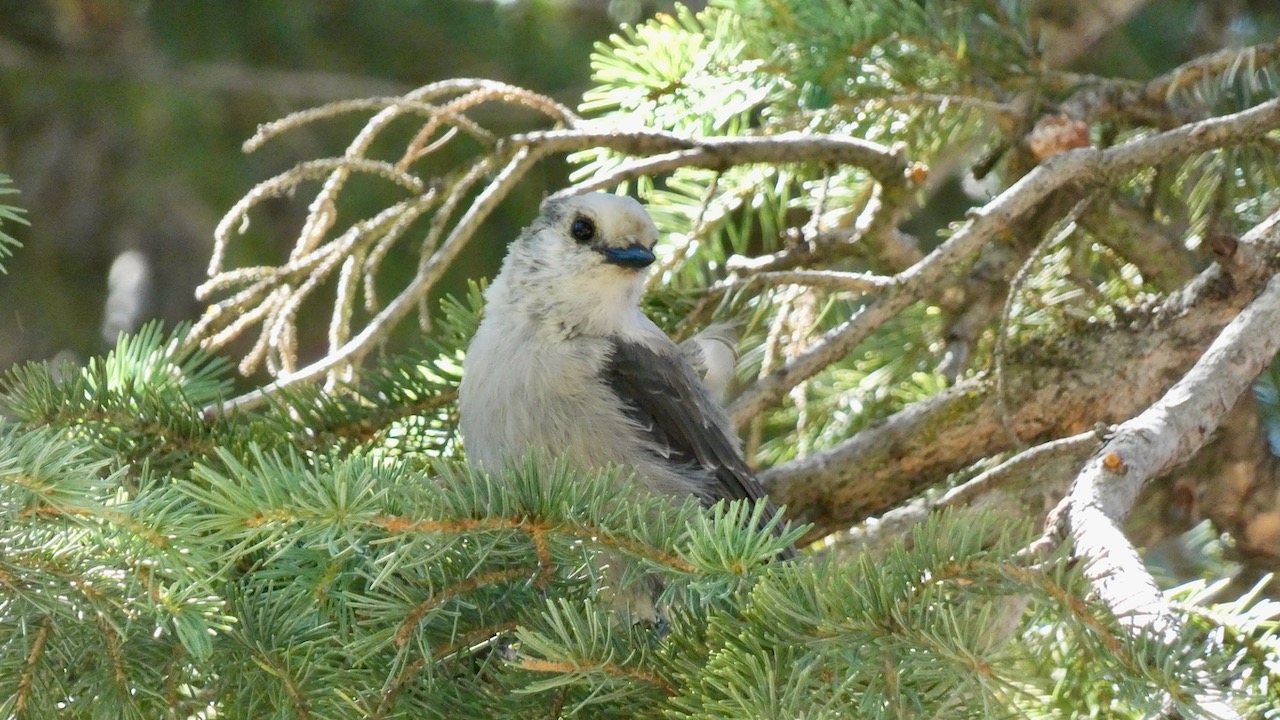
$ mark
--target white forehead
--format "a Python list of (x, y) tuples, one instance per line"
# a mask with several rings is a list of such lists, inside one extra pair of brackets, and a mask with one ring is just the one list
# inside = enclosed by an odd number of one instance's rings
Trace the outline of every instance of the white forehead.
[(650, 245), (657, 240), (657, 229), (643, 206), (633, 198), (605, 193), (592, 193), (584, 195), (572, 197), (564, 201), (564, 207), (569, 215), (579, 213), (594, 220), (606, 237), (631, 237), (637, 239), (647, 240)]

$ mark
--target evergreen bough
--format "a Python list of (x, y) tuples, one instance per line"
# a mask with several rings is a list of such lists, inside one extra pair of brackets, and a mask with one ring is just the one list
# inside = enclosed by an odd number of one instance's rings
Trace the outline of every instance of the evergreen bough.
[[(145, 328), (83, 367), (28, 364), (5, 376), (0, 411), (0, 716), (20, 718), (330, 718), (513, 717), (820, 718), (1140, 716), (1173, 708), (1194, 715), (1199, 698), (1222, 693), (1268, 717), (1278, 705), (1276, 606), (1253, 596), (1211, 607), (1204, 586), (1182, 588), (1187, 618), (1176, 638), (1135, 635), (1094, 598), (1069, 554), (1026, 553), (1035, 529), (991, 513), (939, 512), (885, 550), (851, 557), (815, 547), (793, 563), (769, 560), (809, 530), (747, 521), (747, 506), (615, 499), (616, 470), (590, 478), (528, 464), (491, 477), (467, 467), (453, 408), (462, 351), (481, 314), (478, 288), (427, 313), (425, 292), (442, 272), (431, 263), (461, 241), (528, 166), (529, 147), (578, 153), (580, 181), (621, 176), (634, 153), (545, 137), (498, 140), (464, 113), (485, 101), (521, 105), (578, 130), (582, 118), (540, 96), (491, 83), (460, 81), (429, 86), (412, 97), (336, 104), (265, 127), (255, 144), (304, 123), (358, 110), (381, 112), (343, 157), (304, 164), (258, 187), (228, 218), (238, 222), (258, 200), (318, 177), (326, 181), (291, 260), (279, 267), (223, 269), (232, 222), (222, 228), (206, 295), (226, 294), (194, 328)], [(629, 29), (599, 47), (584, 113), (696, 138), (821, 132), (901, 145), (908, 158), (934, 163), (993, 138), (988, 169), (1010, 183), (1019, 177), (1015, 97), (1034, 87), (1042, 102), (1068, 102), (1080, 88), (1041, 67), (1023, 3), (880, 0), (720, 0), (698, 15), (685, 9)], [(718, 307), (750, 318), (748, 365), (765, 375), (793, 325), (823, 332), (857, 315), (860, 301), (766, 290), (752, 295), (723, 282), (732, 256), (784, 252), (797, 214), (813, 232), (885, 222), (863, 213), (911, 194), (869, 169), (809, 161), (686, 165), (664, 174), (628, 174), (619, 185), (644, 195), (671, 241), (647, 309), (677, 335)], [(938, 314), (917, 302), (752, 425), (750, 449), (771, 464), (832, 443), (947, 383), (928, 369), (929, 339), (942, 331)], [(295, 383), (298, 308), (332, 276), (338, 280), (329, 338), (333, 353), (360, 339), (351, 323), (382, 317), (376, 286), (382, 261), (418, 222), (426, 227), (417, 300), (430, 337), (405, 355), (368, 362), (364, 345)], [(1077, 229), (1051, 223), (1023, 279), (1033, 295), (1006, 307), (1006, 333), (1059, 327), (1075, 313), (1102, 315), (1150, 288), (1126, 260), (1102, 244), (1061, 240)], [(1259, 221), (1276, 189), (1273, 141), (1196, 154), (1155, 184), (1145, 170), (1114, 182), (1119, 193), (1160, 202), (1184, 192), (1191, 227), (1243, 228)], [(1222, 108), (1274, 90), (1274, 60), (1264, 52), (1257, 64), (1217, 67), (1192, 86), (1169, 81), (1169, 107)], [(629, 583), (660, 577), (670, 633), (626, 624), (596, 596), (606, 558), (625, 558)], [(415, 193), (333, 235), (343, 184), (361, 173), (391, 180)], [(231, 403), (232, 364), (210, 353), (258, 322), (264, 328), (243, 369), (265, 362), (280, 380), (270, 393)], [(446, 131), (466, 138), (479, 154), (473, 165), (428, 183), (408, 171)], [(398, 163), (365, 157), (377, 132), (403, 115), (428, 118)], [(1104, 119), (1109, 142), (1144, 136), (1153, 130), (1120, 113)], [(1081, 267), (1101, 277), (1099, 297), (1062, 296)], [(855, 252), (838, 259), (852, 272), (885, 272), (888, 260)], [(14, 209), (0, 206), (0, 223), (22, 220)], [(0, 256), (14, 243), (0, 232)]]

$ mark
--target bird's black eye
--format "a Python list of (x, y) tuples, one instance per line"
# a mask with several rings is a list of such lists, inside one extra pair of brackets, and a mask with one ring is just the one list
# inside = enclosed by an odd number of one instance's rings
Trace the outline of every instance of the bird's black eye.
[(586, 218), (578, 217), (573, 222), (570, 229), (570, 233), (575, 240), (583, 243), (588, 242), (595, 238), (596, 230), (594, 223)]

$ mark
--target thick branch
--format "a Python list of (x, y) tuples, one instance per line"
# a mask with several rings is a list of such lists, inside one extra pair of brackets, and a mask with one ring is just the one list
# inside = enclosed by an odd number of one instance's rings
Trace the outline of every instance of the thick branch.
[[(1009, 354), (1006, 383), (1012, 410), (1008, 418), (1018, 436), (1031, 442), (1083, 432), (1097, 422), (1117, 423), (1145, 409), (1198, 358), (1203, 349), (1257, 292), (1257, 284), (1239, 284), (1214, 265), (1160, 306), (1144, 313), (1136, 311), (1125, 323), (1047, 342), (1031, 340)], [(1012, 449), (992, 379), (985, 375), (960, 384), (905, 409), (832, 448), (764, 471), (760, 476), (770, 494), (799, 520), (815, 523), (814, 537), (839, 530), (865, 518), (880, 514), (982, 458)], [(1246, 235), (1241, 244), (1252, 248), (1280, 243), (1280, 224), (1275, 216)]]
[(1226, 326), (1191, 370), (1144, 412), (1121, 425), (1096, 457), (1085, 465), (1063, 505), (1062, 523), (1073, 542), (1075, 555), (1087, 561), (1085, 571), (1098, 595), (1118, 616), (1137, 627), (1163, 634), (1175, 629), (1178, 622), (1119, 525), (1130, 511), (1140, 490), (1151, 480), (1190, 458), (1216, 429), (1220, 421), (1280, 350), (1280, 276), (1273, 277), (1262, 294)]
[(916, 264), (896, 276), (898, 283), (852, 318), (825, 334), (817, 343), (747, 389), (731, 406), (731, 416), (739, 428), (768, 408), (791, 389), (847, 355), (870, 334), (943, 282), (958, 266), (972, 259), (980, 249), (1014, 227), (1052, 193), (1070, 183), (1078, 183), (1086, 186), (1114, 182), (1137, 169), (1256, 138), (1280, 125), (1280, 98), (1239, 113), (1202, 121), (1103, 150), (1079, 149), (1056, 155), (1029, 173), (979, 211), (973, 221)]

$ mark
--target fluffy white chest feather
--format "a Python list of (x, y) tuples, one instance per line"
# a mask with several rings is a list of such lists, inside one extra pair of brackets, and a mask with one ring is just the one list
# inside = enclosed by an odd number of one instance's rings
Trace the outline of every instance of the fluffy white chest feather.
[(608, 339), (596, 336), (575, 336), (555, 343), (539, 339), (538, 334), (546, 330), (505, 316), (485, 318), (468, 353), (460, 397), (462, 428), (469, 457), (493, 469), (513, 460), (519, 461), (530, 449), (552, 458), (566, 455), (594, 469), (616, 461), (620, 454), (619, 443), (631, 436), (623, 410), (600, 374), (610, 350)]

